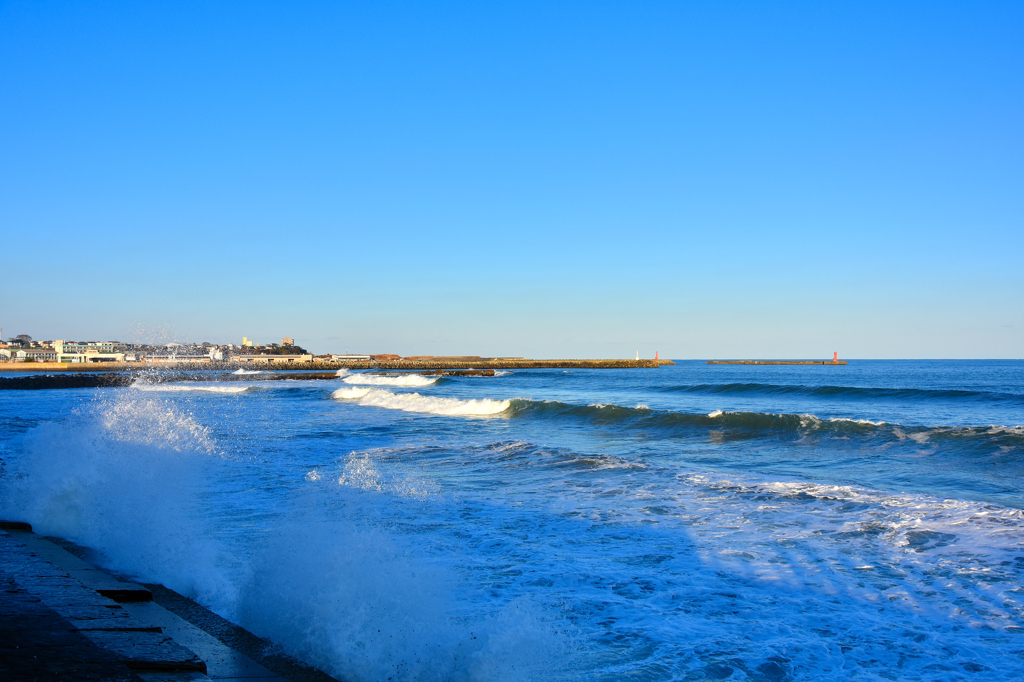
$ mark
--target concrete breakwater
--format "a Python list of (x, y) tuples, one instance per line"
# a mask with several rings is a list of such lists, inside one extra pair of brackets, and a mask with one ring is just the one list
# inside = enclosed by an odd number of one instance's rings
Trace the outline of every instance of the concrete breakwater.
[(197, 603), (161, 585), (137, 583), (101, 569), (89, 561), (89, 550), (65, 541), (36, 535), (28, 523), (0, 520), (0, 680), (103, 680), (126, 682), (149, 680), (232, 680), (236, 682), (337, 682), (334, 678), (286, 654), (275, 645), (214, 614)]
[(824, 361), (818, 360), (718, 360), (712, 361), (708, 360), (706, 364), (711, 365), (848, 365), (847, 361), (835, 360), (828, 360)]
[(137, 372), (120, 372), (34, 375), (18, 377), (0, 377), (0, 390), (24, 390), (123, 387), (135, 384), (144, 375), (143, 384), (159, 384), (185, 381), (194, 382), (200, 381), (210, 382), (267, 380), (325, 380), (337, 378), (337, 373), (331, 372), (274, 373), (251, 375), (180, 373), (148, 374), (142, 375)]
[(494, 370), (519, 369), (564, 369), (569, 368), (592, 369), (655, 368), (665, 365), (675, 365), (671, 360), (655, 360), (651, 359), (635, 360), (609, 359), (557, 359), (539, 360), (517, 359), (492, 359), (484, 358), (479, 360), (449, 360), (441, 359), (419, 360), (407, 360), (361, 363), (340, 363), (337, 368), (358, 369), (406, 370), (455, 370), (490, 369)]
[(227, 362), (209, 363), (150, 364), (146, 363), (97, 363), (93, 365), (78, 363), (0, 363), (0, 373), (46, 372), (91, 373), (176, 371), (187, 372), (248, 369), (320, 372), (342, 369), (365, 370), (375, 369), (388, 370), (495, 370), (502, 369), (583, 368), (590, 369), (655, 368), (665, 365), (674, 365), (674, 361), (662, 359), (644, 359), (640, 360), (620, 359), (549, 359), (535, 360), (516, 358), (447, 359), (443, 358), (414, 360), (405, 359), (381, 361), (288, 363), (248, 362), (243, 364)]
[[(304, 372), (272, 372), (246, 375), (215, 373), (198, 373), (194, 372), (175, 372), (153, 373), (126, 372), (45, 374), (16, 377), (0, 377), (0, 390), (30, 390), (86, 388), (127, 387), (139, 382), (142, 386), (178, 382), (236, 382), (284, 380), (299, 381), (333, 380), (339, 378), (336, 371)], [(495, 377), (495, 369), (482, 370), (433, 370), (418, 372), (423, 375), (440, 376), (464, 376)]]

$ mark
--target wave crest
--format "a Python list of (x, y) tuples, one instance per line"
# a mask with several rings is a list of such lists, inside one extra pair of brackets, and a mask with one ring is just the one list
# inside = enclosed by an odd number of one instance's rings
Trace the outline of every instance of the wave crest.
[(417, 374), (408, 374), (397, 376), (392, 376), (373, 374), (349, 374), (342, 379), (344, 383), (355, 385), (385, 386), (408, 387), (423, 387), (432, 385), (437, 382), (438, 377), (428, 377)]
[(385, 389), (352, 387), (340, 389), (333, 392), (331, 397), (337, 400), (355, 401), (362, 405), (412, 412), (451, 416), (488, 416), (500, 414), (509, 409), (511, 401), (507, 400), (481, 399), (463, 399), (429, 396), (424, 396), (418, 393), (395, 393)]
[(240, 394), (248, 391), (254, 387), (247, 386), (194, 385), (162, 384), (137, 384), (133, 384), (133, 388), (145, 392), (201, 392), (221, 394)]

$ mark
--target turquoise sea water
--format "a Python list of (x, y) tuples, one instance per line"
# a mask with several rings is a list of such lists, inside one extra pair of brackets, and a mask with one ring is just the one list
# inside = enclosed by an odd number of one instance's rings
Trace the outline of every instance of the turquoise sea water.
[(579, 679), (617, 680), (726, 679), (1010, 679), (1024, 676), (1024, 469), (1024, 361), (853, 361), (847, 366), (706, 366), (702, 361), (644, 370), (522, 370), (487, 378), (349, 374), (329, 382), (261, 381), (259, 374), (163, 384), (147, 379), (130, 388), (0, 391), (0, 503), (4, 514), (97, 549), (109, 565), (188, 594), (340, 678), (360, 680)]

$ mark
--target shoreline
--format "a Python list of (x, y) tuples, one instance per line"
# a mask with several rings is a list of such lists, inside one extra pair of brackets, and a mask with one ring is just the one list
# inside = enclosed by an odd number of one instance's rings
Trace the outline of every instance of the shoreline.
[(260, 362), (146, 363), (142, 362), (124, 363), (0, 363), (0, 373), (39, 372), (117, 372), (129, 370), (190, 370), (195, 371), (204, 370), (273, 369), (279, 371), (300, 370), (310, 372), (344, 369), (417, 370), (480, 370), (511, 369), (564, 369), (568, 368), (589, 369), (655, 368), (665, 365), (675, 365), (672, 360), (586, 359), (549, 359), (539, 360), (483, 358), (478, 360), (446, 360), (442, 359), (345, 362), (308, 362), (304, 363)]

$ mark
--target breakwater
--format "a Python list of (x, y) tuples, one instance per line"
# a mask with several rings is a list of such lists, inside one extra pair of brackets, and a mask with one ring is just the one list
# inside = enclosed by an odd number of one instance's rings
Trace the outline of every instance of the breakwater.
[(814, 360), (710, 360), (705, 364), (712, 365), (847, 365), (847, 361), (831, 360), (824, 361)]
[(589, 369), (655, 368), (675, 364), (672, 360), (654, 359), (631, 360), (627, 359), (548, 359), (540, 360), (496, 358), (464, 359), (431, 358), (433, 359), (343, 362), (321, 361), (302, 363), (259, 362), (171, 363), (97, 363), (93, 365), (78, 363), (0, 363), (0, 372), (45, 372), (104, 373), (134, 371), (178, 371), (262, 369), (316, 372), (335, 371), (339, 369), (362, 370), (369, 369), (392, 370), (479, 370), (584, 368)]
[(53, 389), (122, 387), (132, 385), (138, 382), (145, 384), (160, 384), (180, 381), (199, 382), (251, 381), (256, 379), (260, 381), (277, 380), (325, 380), (338, 378), (336, 372), (314, 372), (272, 373), (253, 375), (218, 374), (186, 372), (141, 375), (137, 372), (108, 372), (104, 373), (54, 374), (13, 377), (0, 377), (0, 390), (30, 390)]
[(557, 359), (543, 360), (511, 359), (449, 360), (440, 358), (427, 360), (405, 360), (381, 362), (340, 364), (338, 368), (360, 369), (413, 370), (532, 369), (549, 368), (553, 369), (576, 368), (596, 369), (607, 368), (655, 368), (665, 365), (675, 365), (671, 360), (576, 359)]

